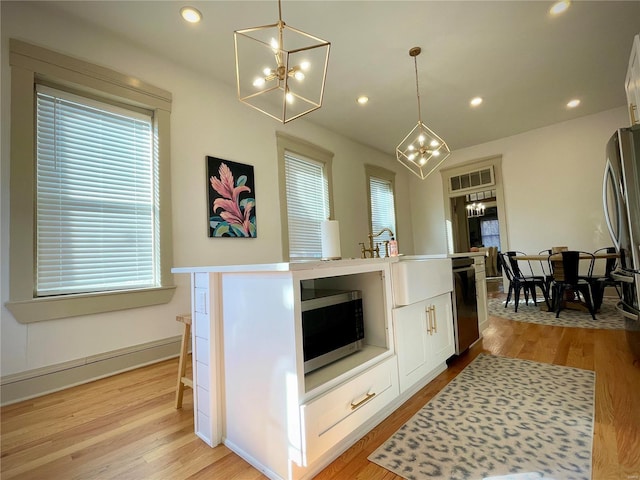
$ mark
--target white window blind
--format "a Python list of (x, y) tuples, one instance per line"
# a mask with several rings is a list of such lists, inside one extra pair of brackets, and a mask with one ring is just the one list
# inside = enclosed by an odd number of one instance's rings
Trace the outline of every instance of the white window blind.
[(500, 251), (500, 244), (499, 221), (496, 219), (482, 219), (480, 224), (481, 228), (482, 243), (484, 247), (497, 247)]
[(150, 287), (157, 285), (156, 233), (157, 229), (157, 166), (153, 149), (151, 116), (117, 107), (38, 85), (37, 94), (37, 188), (36, 295), (43, 296)]
[[(394, 194), (391, 182), (371, 176), (369, 177), (371, 204), (371, 225), (373, 234), (380, 232), (383, 228), (388, 228), (395, 233), (396, 231), (395, 217)], [(391, 234), (385, 232), (379, 236), (374, 238), (374, 241), (381, 242), (391, 240)], [(384, 257), (384, 248), (380, 248), (380, 255)]]
[(289, 240), (289, 258), (321, 258), (322, 254), (321, 235), (321, 222), (329, 217), (330, 210), (329, 205), (328, 182), (323, 164), (312, 160), (297, 158), (286, 152), (285, 157), (285, 167)]

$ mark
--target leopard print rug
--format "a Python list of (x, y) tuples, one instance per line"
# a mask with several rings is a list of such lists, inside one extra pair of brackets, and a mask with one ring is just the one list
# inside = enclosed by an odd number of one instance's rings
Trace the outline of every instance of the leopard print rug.
[(590, 480), (594, 414), (595, 372), (537, 362), (481, 354), (389, 439), (369, 456), (369, 460), (408, 480), (442, 479), (447, 480), (481, 480), (494, 476), (511, 475), (515, 478), (539, 478), (559, 480)]
[(557, 319), (554, 312), (543, 311), (530, 300), (527, 306), (522, 298), (518, 306), (518, 312), (513, 311), (515, 306), (513, 300), (505, 307), (506, 296), (488, 299), (488, 315), (510, 319), (515, 321), (555, 326), (600, 329), (612, 329), (621, 330), (625, 328), (625, 319), (615, 308), (618, 299), (605, 298), (600, 309), (596, 314), (596, 320), (593, 320), (588, 312), (566, 309), (561, 310)]

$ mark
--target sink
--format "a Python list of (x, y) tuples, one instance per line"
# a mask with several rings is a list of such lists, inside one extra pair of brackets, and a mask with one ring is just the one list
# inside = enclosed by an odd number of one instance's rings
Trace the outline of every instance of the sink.
[(453, 280), (451, 259), (445, 256), (420, 256), (406, 257), (397, 262), (392, 264), (392, 281), (395, 306), (407, 305), (453, 291)]

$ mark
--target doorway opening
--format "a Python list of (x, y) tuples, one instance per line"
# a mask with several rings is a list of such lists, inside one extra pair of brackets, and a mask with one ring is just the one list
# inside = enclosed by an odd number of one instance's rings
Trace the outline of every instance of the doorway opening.
[(457, 226), (454, 230), (456, 252), (479, 251), (485, 252), (486, 257), (485, 262), (487, 278), (501, 277), (502, 273), (498, 260), (498, 254), (501, 250), (500, 227), (500, 219), (498, 213), (497, 203), (495, 199), (495, 190), (474, 193), (459, 197), (454, 197), (450, 199), (452, 214)]
[(499, 220), (496, 206), (486, 207), (485, 216), (468, 218), (470, 237), (470, 247), (495, 247), (500, 250)]
[[(498, 253), (509, 249), (508, 242), (500, 155), (484, 159), (467, 162), (441, 170), (445, 210), (445, 218), (449, 253), (461, 253), (481, 249), (487, 252), (486, 271), (488, 278), (502, 279), (502, 273), (497, 261)], [(484, 208), (469, 212), (468, 206), (481, 203)]]

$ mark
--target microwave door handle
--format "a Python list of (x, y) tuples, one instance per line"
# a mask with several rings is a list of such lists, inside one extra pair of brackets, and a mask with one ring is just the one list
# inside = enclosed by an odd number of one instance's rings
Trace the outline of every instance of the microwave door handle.
[[(608, 188), (609, 180), (612, 180), (611, 184), (615, 187), (617, 187), (617, 179), (610, 160), (607, 159), (603, 184), (603, 201), (605, 221), (608, 230), (617, 252), (620, 251), (620, 242), (618, 237), (613, 230), (612, 220), (610, 217), (610, 213), (608, 201)], [(614, 190), (612, 197), (616, 203), (615, 210), (618, 217), (620, 216), (620, 209), (618, 192)], [(617, 218), (618, 222), (618, 228), (620, 225), (619, 218)]]

